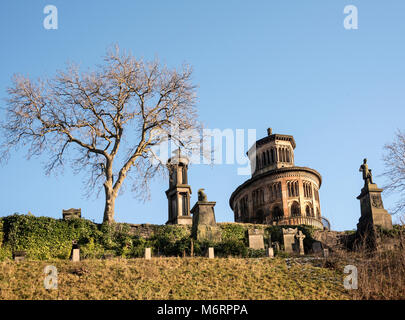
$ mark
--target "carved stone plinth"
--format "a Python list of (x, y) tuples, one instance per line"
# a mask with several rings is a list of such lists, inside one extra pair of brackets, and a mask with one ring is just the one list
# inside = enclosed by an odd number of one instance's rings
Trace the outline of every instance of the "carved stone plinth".
[(199, 240), (208, 240), (217, 242), (221, 240), (221, 230), (216, 224), (214, 209), (216, 202), (204, 201), (198, 201), (194, 206), (191, 211), (193, 215), (192, 222), (192, 238)]
[(374, 226), (378, 225), (385, 229), (392, 229), (392, 218), (390, 214), (384, 208), (381, 196), (383, 189), (379, 189), (376, 184), (370, 184), (365, 185), (361, 190), (361, 194), (356, 198), (360, 200), (361, 212), (361, 216), (357, 225), (357, 231), (361, 234), (363, 234), (369, 230)]

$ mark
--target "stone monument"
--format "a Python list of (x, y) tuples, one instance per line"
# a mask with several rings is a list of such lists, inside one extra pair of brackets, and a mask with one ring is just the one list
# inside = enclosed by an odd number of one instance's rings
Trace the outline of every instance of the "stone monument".
[(364, 159), (359, 171), (363, 174), (364, 185), (359, 196), (356, 198), (360, 200), (361, 212), (361, 216), (357, 225), (357, 231), (362, 236), (375, 226), (378, 225), (385, 229), (392, 229), (392, 217), (384, 208), (381, 195), (383, 189), (379, 189), (375, 183), (373, 183), (372, 174), (371, 169), (368, 168), (367, 159)]
[(264, 230), (262, 229), (250, 229), (249, 231), (248, 229), (249, 248), (254, 249), (263, 249), (265, 248), (264, 243)]
[(214, 259), (215, 257), (214, 253), (214, 249), (213, 247), (209, 247), (208, 250), (208, 258), (210, 259)]
[(75, 240), (73, 240), (72, 243), (72, 248), (70, 258), (72, 261), (73, 262), (79, 262), (80, 260), (80, 246), (79, 246), (77, 241)]
[(217, 242), (221, 241), (221, 229), (217, 226), (215, 218), (214, 207), (216, 203), (212, 201), (208, 201), (203, 189), (199, 189), (198, 194), (198, 200), (191, 210), (192, 215), (193, 213), (192, 222), (192, 237), (197, 240), (207, 240)]
[(271, 247), (270, 247), (266, 249), (266, 256), (270, 258), (273, 258), (274, 256), (274, 249)]
[(192, 225), (192, 218), (190, 212), (190, 196), (192, 192), (189, 184), (188, 186), (188, 177), (187, 175), (189, 160), (185, 155), (181, 154), (180, 148), (172, 153), (174, 154), (167, 162), (167, 167), (169, 171), (169, 189), (165, 192), (168, 200), (168, 220), (165, 224), (175, 224)]
[(306, 236), (303, 234), (301, 230), (294, 236), (297, 238), (299, 245), (299, 253), (300, 255), (304, 255), (305, 254), (304, 249), (303, 240)]
[(285, 252), (289, 253), (293, 253), (296, 249), (295, 248), (295, 236), (297, 233), (297, 228), (283, 228), (283, 236), (284, 248)]
[(146, 260), (150, 260), (151, 258), (151, 248), (145, 248), (145, 258)]

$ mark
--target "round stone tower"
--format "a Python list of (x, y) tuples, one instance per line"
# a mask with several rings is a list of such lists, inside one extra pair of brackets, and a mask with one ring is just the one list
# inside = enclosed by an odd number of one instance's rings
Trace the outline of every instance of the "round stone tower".
[(319, 228), (330, 227), (328, 221), (321, 216), (319, 191), (322, 181), (321, 175), (316, 170), (306, 167), (299, 167), (294, 164), (294, 151), (296, 144), (292, 135), (274, 134), (269, 127), (267, 136), (257, 141), (247, 152), (251, 165), (252, 177), (236, 189), (230, 197), (230, 205), (234, 213), (235, 222), (255, 223), (279, 225), (298, 225), (302, 224), (314, 226)]

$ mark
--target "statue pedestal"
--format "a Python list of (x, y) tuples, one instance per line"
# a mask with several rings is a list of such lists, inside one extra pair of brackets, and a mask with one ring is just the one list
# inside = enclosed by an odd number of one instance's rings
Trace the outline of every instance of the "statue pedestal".
[(214, 209), (216, 202), (202, 201), (198, 201), (191, 210), (192, 215), (193, 213), (192, 226), (192, 237), (197, 240), (208, 240), (218, 242), (216, 241), (221, 241), (221, 230), (216, 224)]
[(190, 216), (178, 216), (173, 219), (166, 222), (166, 225), (191, 225), (192, 223), (192, 217)]
[(360, 200), (361, 212), (361, 216), (357, 225), (357, 229), (360, 234), (363, 234), (372, 228), (373, 226), (378, 225), (385, 229), (392, 229), (392, 218), (390, 214), (384, 209), (382, 200), (381, 193), (384, 189), (379, 189), (376, 184), (367, 184), (361, 189), (361, 194), (356, 198)]

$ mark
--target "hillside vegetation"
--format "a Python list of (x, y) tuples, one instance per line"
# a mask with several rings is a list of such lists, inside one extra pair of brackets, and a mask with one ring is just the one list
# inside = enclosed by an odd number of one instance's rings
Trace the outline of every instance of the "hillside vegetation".
[[(11, 261), (0, 262), (0, 299), (203, 299), (350, 299), (349, 292), (343, 288), (343, 273), (335, 270), (317, 267), (307, 264), (303, 265), (291, 263), (284, 259), (278, 258), (274, 259), (262, 258), (255, 259), (227, 258), (210, 259), (204, 258), (155, 258), (151, 260), (139, 259), (124, 259), (117, 258), (110, 260), (86, 260), (76, 263), (62, 260), (46, 261), (25, 261), (18, 263)], [(48, 265), (57, 266), (58, 276), (58, 289), (48, 290), (44, 289), (44, 268)]]
[[(230, 256), (243, 257), (265, 257), (265, 250), (248, 250), (248, 240), (247, 229), (252, 228), (264, 228), (266, 245), (269, 239), (282, 243), (282, 229), (290, 226), (272, 226), (226, 223), (220, 225), (222, 237), (222, 241), (215, 243), (208, 241), (195, 241), (191, 244), (190, 230), (187, 226), (175, 225), (154, 225), (152, 233), (147, 237), (133, 232), (131, 225), (122, 223), (112, 224), (97, 224), (89, 220), (81, 219), (64, 220), (47, 217), (36, 217), (32, 215), (25, 215), (16, 214), (0, 218), (0, 261), (12, 258), (12, 253), (16, 251), (25, 251), (29, 259), (37, 260), (60, 259), (68, 259), (72, 248), (72, 240), (77, 240), (80, 246), (82, 257), (89, 259), (102, 258), (106, 256), (129, 258), (143, 257), (146, 246), (151, 248), (154, 256), (205, 256), (208, 247), (214, 247), (217, 256), (226, 257)], [(312, 245), (312, 239), (313, 228), (306, 226), (297, 226), (305, 234), (304, 245), (308, 251)]]

